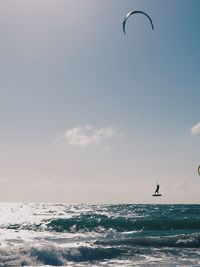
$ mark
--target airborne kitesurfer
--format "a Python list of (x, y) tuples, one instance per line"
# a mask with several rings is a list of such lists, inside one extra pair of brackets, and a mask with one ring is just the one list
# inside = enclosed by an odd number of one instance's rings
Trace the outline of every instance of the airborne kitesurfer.
[(160, 186), (157, 182), (155, 193), (155, 194), (159, 194), (159, 190)]

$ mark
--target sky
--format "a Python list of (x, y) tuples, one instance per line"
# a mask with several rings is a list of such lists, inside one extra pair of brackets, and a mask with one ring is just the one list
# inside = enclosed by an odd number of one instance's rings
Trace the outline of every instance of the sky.
[[(195, 0), (48, 0), (2, 0), (0, 4), (0, 186), (0, 201), (87, 203), (200, 203), (200, 177), (197, 172), (200, 161), (200, 74), (200, 36), (199, 32), (200, 20), (199, 13), (200, 1)], [(126, 35), (123, 34), (122, 23), (125, 15), (132, 10), (144, 10), (152, 19), (155, 28), (153, 32), (147, 18), (137, 14), (129, 18), (126, 25)], [(152, 198), (157, 181), (160, 185), (161, 198)]]

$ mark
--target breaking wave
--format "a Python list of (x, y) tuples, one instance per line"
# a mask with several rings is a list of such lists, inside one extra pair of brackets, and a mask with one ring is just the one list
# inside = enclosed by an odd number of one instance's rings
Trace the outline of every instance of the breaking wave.
[(151, 237), (119, 239), (116, 239), (97, 241), (91, 246), (84, 246), (69, 248), (62, 248), (51, 245), (37, 246), (32, 246), (24, 248), (20, 247), (14, 249), (6, 248), (0, 250), (0, 267), (17, 266), (36, 266), (40, 265), (58, 266), (69, 265), (70, 263), (99, 262), (122, 257), (134, 257), (137, 255), (145, 254), (146, 256), (151, 253), (151, 249), (156, 248), (174, 248), (175, 250), (170, 252), (172, 255), (176, 253), (176, 248), (198, 248), (200, 245), (200, 235), (196, 234), (197, 235), (183, 235), (171, 237)]
[(7, 249), (0, 249), (0, 267), (16, 266), (49, 265), (56, 266), (60, 266), (69, 264), (69, 262), (97, 261), (107, 259), (118, 257), (119, 255), (123, 253), (123, 250), (118, 248), (92, 248), (88, 247), (70, 248), (57, 248), (53, 246), (47, 246), (40, 247), (31, 247), (24, 249), (25, 248)]

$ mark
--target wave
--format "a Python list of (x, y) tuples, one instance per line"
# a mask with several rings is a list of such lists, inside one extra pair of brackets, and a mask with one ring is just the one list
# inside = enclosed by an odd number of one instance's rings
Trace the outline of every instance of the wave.
[[(96, 241), (95, 244), (89, 246), (71, 247), (64, 248), (46, 244), (47, 245), (3, 248), (0, 249), (0, 267), (25, 266), (42, 266), (46, 265), (51, 266), (65, 266), (70, 264), (71, 266), (76, 263), (82, 263), (86, 262), (90, 263), (101, 262), (107, 263), (109, 260), (118, 259), (129, 259), (133, 260), (144, 256), (148, 258), (148, 256), (157, 255), (159, 258), (163, 252), (166, 251), (166, 255), (174, 257), (178, 253), (182, 255), (182, 249), (187, 248), (183, 253), (188, 253), (189, 258), (194, 256), (195, 250), (200, 247), (200, 234), (196, 234), (192, 235), (182, 235), (171, 237), (157, 237), (122, 239), (115, 239)], [(175, 248), (167, 251), (166, 248)], [(161, 248), (160, 252), (156, 249)], [(191, 247), (195, 249), (191, 251)], [(181, 250), (176, 250), (181, 248)]]
[(58, 248), (51, 246), (45, 245), (47, 246), (39, 247), (18, 248), (14, 249), (0, 249), (0, 267), (23, 266), (33, 266), (43, 265), (60, 266), (67, 265), (71, 262), (99, 261), (100, 260), (115, 258), (122, 254), (124, 250), (117, 248), (93, 248), (89, 247), (69, 248)]
[(182, 230), (200, 230), (200, 218), (163, 218), (141, 219), (137, 219), (121, 217), (111, 217), (96, 215), (89, 216), (89, 215), (74, 217), (66, 219), (65, 218), (53, 219), (46, 224), (48, 230), (60, 232), (82, 232), (95, 231), (99, 232), (110, 229), (116, 230), (118, 232), (135, 231), (133, 230), (139, 231), (143, 230), (144, 231), (159, 231)]
[(185, 248), (199, 248), (200, 246), (200, 236), (199, 232), (194, 234), (186, 234), (171, 236), (158, 236), (138, 237), (124, 238), (101, 240), (95, 242), (96, 245), (107, 246), (119, 246), (138, 247), (136, 246), (145, 247), (150, 247), (159, 248), (164, 247)]

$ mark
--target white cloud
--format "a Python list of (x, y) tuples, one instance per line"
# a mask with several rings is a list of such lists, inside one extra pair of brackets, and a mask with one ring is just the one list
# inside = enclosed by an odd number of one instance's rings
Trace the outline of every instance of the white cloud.
[(191, 128), (191, 134), (194, 135), (200, 134), (200, 122), (198, 123)]
[(64, 140), (64, 141), (66, 145), (71, 145), (81, 147), (86, 147), (90, 145), (99, 145), (104, 141), (118, 135), (118, 134), (114, 127), (111, 126), (103, 128), (96, 128), (96, 127), (89, 125), (85, 125), (87, 126), (80, 126), (74, 127), (70, 129), (67, 129), (64, 134), (57, 138), (56, 141), (60, 140), (60, 139)]

